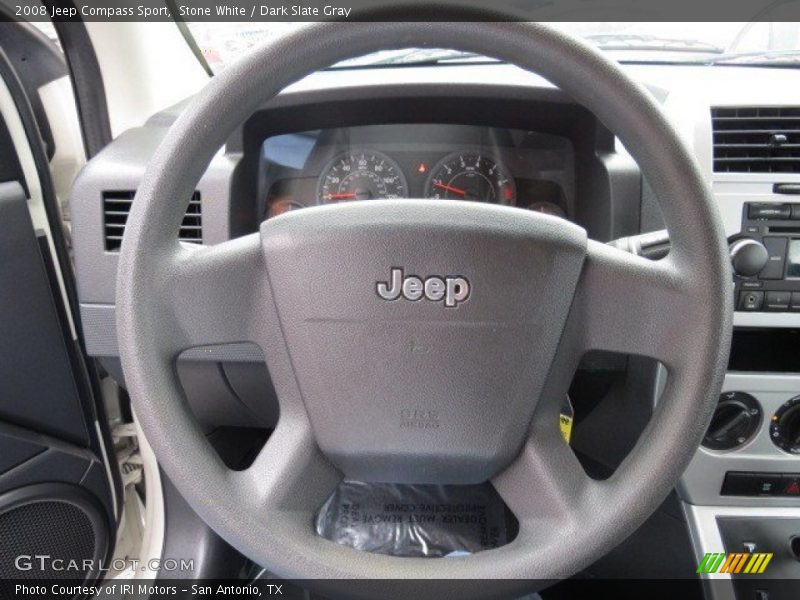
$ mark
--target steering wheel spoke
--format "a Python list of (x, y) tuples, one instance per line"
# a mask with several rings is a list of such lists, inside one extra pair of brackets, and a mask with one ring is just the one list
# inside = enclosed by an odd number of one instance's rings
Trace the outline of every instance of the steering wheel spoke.
[(342, 475), (324, 456), (319, 450), (308, 420), (299, 410), (293, 414), (282, 416), (276, 428), (253, 462), (246, 470), (232, 473), (234, 484), (247, 490), (254, 502), (262, 504), (266, 517), (271, 511), (314, 514), (342, 479)]
[(540, 527), (549, 523), (557, 527), (565, 527), (574, 514), (580, 514), (580, 508), (585, 499), (591, 496), (598, 484), (587, 475), (574, 454), (561, 437), (554, 422), (547, 424), (538, 420), (517, 459), (506, 469), (492, 480), (493, 485), (517, 518), (523, 531), (528, 527)]
[(696, 319), (688, 318), (708, 313), (693, 298), (690, 287), (669, 258), (653, 261), (627, 253), (604, 244), (589, 241), (586, 259), (567, 326), (567, 335), (576, 336), (573, 351), (580, 352), (602, 350), (624, 354), (633, 354), (654, 358), (667, 365), (680, 360), (687, 333), (686, 323), (697, 323)]
[(172, 340), (176, 351), (198, 346), (256, 341), (260, 310), (269, 299), (259, 234), (252, 234), (214, 246), (195, 248), (182, 247), (170, 264), (164, 293), (173, 316), (176, 330)]

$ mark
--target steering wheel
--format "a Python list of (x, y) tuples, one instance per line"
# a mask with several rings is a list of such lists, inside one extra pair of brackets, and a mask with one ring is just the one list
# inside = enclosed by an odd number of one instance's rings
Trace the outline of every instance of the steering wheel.
[[(317, 23), (269, 43), (215, 76), (171, 127), (147, 168), (133, 205), (122, 246), (117, 285), (117, 322), (122, 364), (135, 411), (163, 469), (197, 513), (229, 543), (257, 563), (285, 578), (416, 578), (407, 584), (423, 592), (435, 589), (430, 579), (557, 579), (567, 577), (603, 555), (647, 519), (672, 488), (699, 445), (721, 386), (732, 330), (732, 302), (725, 240), (716, 209), (696, 164), (650, 95), (613, 63), (586, 44), (541, 24), (470, 22)], [(659, 200), (673, 247), (666, 258), (653, 262), (588, 239), (585, 230), (564, 220), (505, 206), (441, 200), (377, 200), (303, 209), (262, 222), (259, 232), (211, 247), (187, 248), (175, 236), (197, 180), (234, 128), (290, 83), (338, 61), (384, 49), (426, 46), (449, 47), (495, 57), (544, 76), (598, 116), (634, 156)], [(400, 558), (356, 551), (315, 535), (314, 514), (343, 477), (374, 481), (433, 483), (491, 482), (520, 522), (518, 537), (502, 548), (449, 559)], [(668, 381), (651, 420), (634, 448), (610, 479), (599, 481), (588, 477), (558, 431), (559, 407), (582, 355), (590, 349), (654, 357), (668, 369)], [(260, 345), (279, 400), (280, 417), (275, 430), (249, 469), (230, 471), (212, 449), (193, 418), (176, 375), (175, 357), (188, 347), (250, 341)], [(466, 597), (482, 593), (472, 582), (447, 582)], [(390, 595), (398, 589), (374, 584), (363, 596)]]

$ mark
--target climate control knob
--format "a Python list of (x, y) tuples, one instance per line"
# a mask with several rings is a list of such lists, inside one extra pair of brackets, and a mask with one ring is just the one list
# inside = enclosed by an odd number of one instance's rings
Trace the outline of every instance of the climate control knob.
[(770, 435), (772, 440), (780, 449), (793, 454), (800, 454), (800, 395), (791, 399), (778, 409), (771, 419), (770, 428)]
[(704, 447), (715, 450), (730, 450), (740, 447), (749, 441), (759, 429), (762, 418), (762, 411), (759, 403), (754, 397), (743, 392), (734, 391), (722, 393), (706, 435), (702, 443)]
[(766, 265), (769, 258), (769, 254), (766, 248), (760, 241), (750, 238), (742, 238), (731, 243), (729, 247), (729, 253), (734, 272), (738, 275), (744, 277), (749, 277), (757, 275)]

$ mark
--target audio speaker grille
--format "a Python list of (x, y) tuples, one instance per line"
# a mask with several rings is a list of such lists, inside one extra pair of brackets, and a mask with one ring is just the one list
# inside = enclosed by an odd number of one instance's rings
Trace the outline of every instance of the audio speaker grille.
[[(96, 537), (92, 521), (83, 509), (70, 503), (54, 500), (44, 500), (21, 505), (0, 514), (0, 579), (85, 579), (93, 568), (83, 569), (84, 560), (90, 561), (95, 558)], [(29, 570), (19, 570), (14, 566), (18, 556), (32, 557), (33, 568)], [(66, 567), (70, 561), (75, 561), (78, 569), (55, 570), (51, 562), (56, 559), (61, 559), (63, 564), (55, 563), (59, 568)], [(49, 556), (43, 568), (33, 557), (37, 555)]]

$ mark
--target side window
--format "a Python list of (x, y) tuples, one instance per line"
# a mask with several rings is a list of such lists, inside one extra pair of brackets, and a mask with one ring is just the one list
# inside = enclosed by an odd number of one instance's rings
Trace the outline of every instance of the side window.
[(0, 44), (22, 84), (33, 110), (50, 163), (52, 178), (64, 221), (69, 222), (69, 192), (75, 176), (85, 162), (85, 155), (74, 95), (64, 54), (54, 25), (49, 21), (32, 21), (28, 22), (8, 22), (0, 24)]

